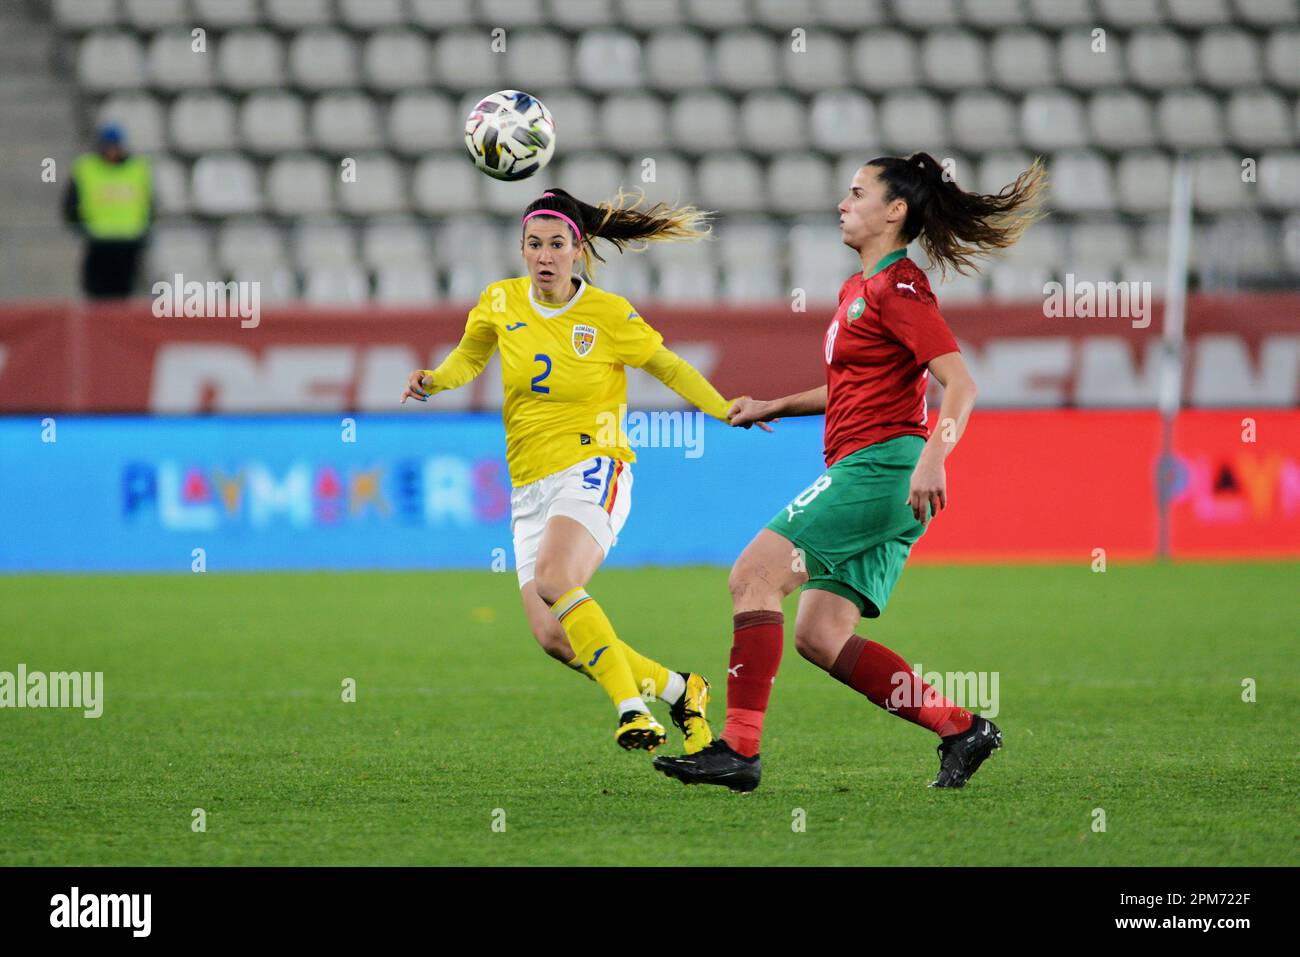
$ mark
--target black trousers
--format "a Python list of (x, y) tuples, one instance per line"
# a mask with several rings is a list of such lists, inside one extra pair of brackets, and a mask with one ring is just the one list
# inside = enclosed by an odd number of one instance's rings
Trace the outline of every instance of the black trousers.
[(87, 297), (93, 299), (127, 298), (134, 288), (144, 244), (144, 240), (112, 241), (87, 240), (82, 266), (82, 289)]

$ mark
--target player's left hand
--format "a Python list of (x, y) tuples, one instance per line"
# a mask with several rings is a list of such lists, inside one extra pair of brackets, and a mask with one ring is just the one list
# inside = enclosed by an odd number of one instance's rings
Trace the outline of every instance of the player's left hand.
[(946, 476), (943, 461), (931, 461), (923, 455), (912, 473), (907, 503), (916, 519), (924, 524), (946, 507)]
[(727, 414), (727, 421), (734, 427), (750, 428), (755, 424), (768, 433), (773, 431), (768, 422), (779, 422), (780, 418), (770, 418), (768, 411), (768, 404), (760, 400), (756, 400), (749, 396), (742, 396), (733, 400)]

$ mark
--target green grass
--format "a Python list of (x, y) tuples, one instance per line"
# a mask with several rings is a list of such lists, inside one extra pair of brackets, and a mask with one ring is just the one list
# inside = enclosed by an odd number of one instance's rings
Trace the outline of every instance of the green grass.
[[(525, 627), (512, 575), (380, 573), (0, 578), (0, 669), (104, 671), (106, 711), (95, 721), (68, 710), (0, 710), (0, 865), (454, 865), (575, 864), (1296, 865), (1300, 618), (1296, 563), (1115, 566), (1094, 575), (1085, 562), (1077, 566), (909, 568), (884, 619), (858, 629), (931, 671), (998, 671), (1004, 747), (963, 791), (931, 791), (937, 738), (876, 708), (799, 657), (792, 646), (793, 598), (787, 609), (787, 650), (766, 725), (763, 784), (751, 795), (681, 785), (651, 772), (648, 754), (621, 752), (612, 741), (614, 713), (599, 688), (543, 656)], [(674, 668), (703, 670), (715, 682), (714, 727), (720, 729), (731, 626), (724, 569), (602, 571), (591, 585), (626, 640)], [(1257, 703), (1242, 703), (1241, 681), (1257, 680)], [(207, 833), (191, 832), (193, 808), (206, 809)], [(357, 681), (357, 703), (340, 700), (344, 678)], [(1106, 832), (1092, 831), (1093, 808), (1105, 809)], [(794, 809), (806, 812), (806, 831), (792, 831)], [(505, 810), (505, 832), (490, 827), (497, 808)]]

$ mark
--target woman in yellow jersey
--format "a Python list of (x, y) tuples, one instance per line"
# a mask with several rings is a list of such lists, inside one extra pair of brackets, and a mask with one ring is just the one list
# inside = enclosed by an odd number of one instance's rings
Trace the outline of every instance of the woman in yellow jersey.
[(529, 205), (522, 219), (522, 251), (529, 275), (490, 284), (470, 314), (461, 343), (437, 369), (413, 371), (403, 397), (426, 401), (429, 395), (465, 385), (482, 371), (495, 349), (501, 354), (515, 558), (524, 608), (535, 637), (547, 653), (598, 681), (614, 703), (620, 720), (615, 740), (625, 749), (653, 750), (667, 739), (662, 725), (650, 714), (645, 698), (659, 698), (669, 703), (672, 720), (683, 732), (687, 753), (694, 753), (713, 741), (706, 717), (710, 686), (700, 674), (672, 672), (621, 641), (586, 585), (616, 541), (630, 509), (635, 457), (623, 428), (627, 365), (644, 369), (706, 413), (724, 422), (730, 405), (697, 370), (667, 348), (627, 299), (596, 287), (572, 272), (580, 259), (592, 276), (595, 260), (604, 261), (592, 244), (599, 237), (620, 251), (633, 242), (696, 240), (708, 234), (703, 213), (692, 207), (626, 205), (622, 191), (614, 202), (592, 206), (555, 187)]

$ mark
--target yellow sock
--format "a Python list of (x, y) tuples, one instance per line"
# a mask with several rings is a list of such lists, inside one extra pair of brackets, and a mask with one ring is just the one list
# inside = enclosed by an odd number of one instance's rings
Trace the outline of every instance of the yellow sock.
[(585, 676), (589, 679), (594, 681), (595, 677), (590, 670), (582, 662), (576, 654), (572, 659), (567, 662), (567, 666)]
[(624, 654), (643, 699), (648, 700), (662, 698), (667, 688), (669, 680), (669, 670), (658, 662), (642, 655), (625, 642), (621, 642), (624, 647)]
[(593, 676), (613, 701), (617, 709), (622, 710), (630, 703), (640, 702), (641, 710), (645, 707), (626, 655), (626, 646), (620, 641), (607, 617), (596, 601), (580, 586), (567, 592), (552, 605), (552, 611), (566, 632), (577, 659)]

